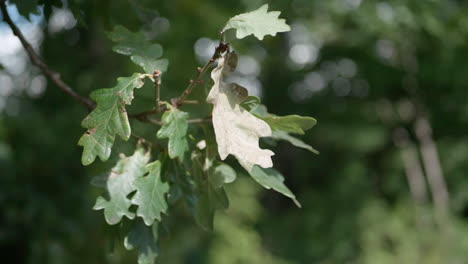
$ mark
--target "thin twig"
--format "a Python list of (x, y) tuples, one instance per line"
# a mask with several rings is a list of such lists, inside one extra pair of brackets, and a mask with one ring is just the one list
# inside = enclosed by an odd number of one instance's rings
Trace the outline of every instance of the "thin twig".
[(78, 94), (68, 85), (62, 80), (59, 73), (54, 71), (48, 67), (45, 63), (34, 50), (30, 44), (19, 29), (14, 23), (8, 13), (5, 0), (0, 0), (0, 7), (2, 15), (4, 20), (9, 26), (13, 32), (19, 39), (27, 53), (32, 63), (41, 69), (42, 72), (54, 83), (63, 91), (67, 94), (71, 96), (79, 103), (87, 107), (90, 111), (95, 108), (95, 103), (91, 100)]
[(450, 201), (448, 189), (442, 170), (440, 162), (439, 155), (436, 144), (434, 141), (432, 134), (432, 129), (427, 116), (423, 115), (415, 121), (414, 127), (416, 136), (420, 144), (420, 149), (422, 156), (422, 160), (432, 195), (435, 209), (438, 216), (444, 220), (449, 213)]
[(229, 50), (229, 44), (225, 43), (221, 40), (218, 45), (215, 49), (214, 53), (211, 58), (202, 68), (198, 67), (197, 70), (197, 74), (195, 79), (190, 81), (188, 86), (181, 95), (177, 98), (172, 99), (171, 102), (175, 107), (182, 105), (187, 96), (188, 96), (197, 85), (203, 83), (202, 79), (204, 75), (210, 67), (214, 62), (216, 60), (221, 56), (221, 54)]
[(198, 104), (201, 103), (197, 100), (184, 100), (180, 103), (185, 104)]
[[(189, 85), (179, 97), (173, 98), (170, 101), (173, 106), (178, 107), (184, 104), (198, 104), (199, 102), (195, 100), (185, 100), (185, 99), (197, 85), (202, 83), (202, 79), (204, 75), (210, 67), (221, 55), (223, 53), (229, 50), (229, 45), (221, 41), (220, 41), (213, 54), (211, 58), (202, 68), (198, 67), (197, 70), (197, 75), (195, 80), (191, 80)], [(129, 118), (135, 118), (143, 122), (148, 122), (153, 123), (158, 125), (162, 125), (161, 121), (154, 119), (148, 118), (149, 115), (157, 114), (166, 110), (164, 105), (159, 106), (161, 107), (156, 107), (150, 110), (139, 113), (133, 114), (129, 114)], [(156, 81), (155, 77), (153, 76), (155, 80)]]

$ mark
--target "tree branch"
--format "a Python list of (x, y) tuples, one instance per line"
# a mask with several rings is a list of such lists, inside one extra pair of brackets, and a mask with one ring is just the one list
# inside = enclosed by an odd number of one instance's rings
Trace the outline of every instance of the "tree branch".
[(424, 205), (427, 201), (427, 196), (426, 183), (424, 179), (424, 174), (419, 158), (417, 150), (414, 144), (412, 143), (410, 138), (406, 129), (402, 127), (396, 128), (393, 133), (393, 140), (395, 145), (400, 151), (401, 158), (403, 162), (404, 167), (410, 190), (412, 196), (414, 201), (419, 205)]
[(450, 201), (447, 185), (442, 170), (436, 144), (434, 141), (432, 134), (432, 129), (427, 116), (421, 116), (415, 122), (414, 127), (416, 134), (416, 136), (420, 144), (420, 149), (422, 156), (423, 163), (432, 195), (436, 212), (439, 217), (445, 218), (449, 213)]
[(5, 0), (0, 0), (0, 7), (2, 15), (4, 20), (9, 26), (13, 32), (19, 39), (27, 53), (30, 59), (33, 64), (40, 68), (44, 75), (45, 75), (63, 91), (67, 94), (74, 98), (77, 102), (85, 106), (91, 111), (95, 107), (95, 103), (91, 100), (78, 94), (68, 85), (62, 80), (59, 73), (54, 71), (48, 67), (45, 63), (34, 50), (30, 44), (19, 29), (14, 23), (8, 13)]

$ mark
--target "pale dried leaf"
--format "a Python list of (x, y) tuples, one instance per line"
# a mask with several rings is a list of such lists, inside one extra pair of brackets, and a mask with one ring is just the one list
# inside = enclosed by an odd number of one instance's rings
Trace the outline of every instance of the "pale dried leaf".
[(259, 138), (271, 136), (272, 132), (268, 124), (250, 113), (239, 105), (243, 102), (248, 95), (246, 89), (234, 83), (229, 85), (222, 80), (224, 76), (235, 69), (237, 56), (233, 53), (228, 53), (219, 60), (218, 65), (212, 72), (211, 76), (214, 83), (206, 101), (214, 105), (212, 116), (216, 139), (218, 146), (218, 151), (222, 161), (230, 154), (234, 155), (242, 166), (249, 172), (255, 164), (265, 168), (273, 167), (271, 156), (275, 154), (269, 150), (259, 148)]

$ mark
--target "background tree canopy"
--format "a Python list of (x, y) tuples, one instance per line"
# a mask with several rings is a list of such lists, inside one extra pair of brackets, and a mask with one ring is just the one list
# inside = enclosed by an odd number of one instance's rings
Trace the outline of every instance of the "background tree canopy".
[[(316, 117), (320, 123), (301, 139), (320, 150), (319, 156), (282, 142), (275, 146), (273, 160), (302, 205), (300, 210), (287, 198), (264, 190), (243, 174), (227, 188), (231, 203), (229, 210), (217, 214), (213, 233), (202, 231), (183, 208), (175, 208), (161, 244), (160, 263), (436, 263), (466, 263), (468, 244), (468, 136), (468, 98), (466, 74), (468, 70), (468, 2), (455, 0), (412, 1), (408, 0), (378, 1), (369, 0), (205, 1), (179, 0), (165, 1), (55, 0), (7, 1), (7, 8), (13, 20), (51, 68), (59, 72), (62, 78), (81, 94), (86, 95), (97, 89), (114, 85), (116, 77), (130, 75), (138, 67), (126, 57), (112, 52), (112, 44), (106, 34), (116, 25), (122, 25), (160, 43), (170, 64), (163, 78), (166, 99), (180, 95), (196, 68), (209, 59), (218, 40), (220, 31), (228, 18), (268, 3), (272, 10), (280, 10), (292, 27), (291, 31), (273, 38), (267, 36), (262, 43), (251, 36), (239, 42), (231, 31), (227, 36), (240, 56), (238, 70), (232, 77), (232, 81), (245, 82), (250, 94), (260, 96), (271, 112), (281, 115), (298, 114)], [(115, 141), (119, 151), (113, 152), (110, 163), (96, 162), (85, 168), (80, 163), (82, 148), (75, 145), (83, 131), (80, 124), (87, 110), (62, 92), (31, 64), (22, 46), (7, 24), (2, 22), (0, 28), (0, 246), (4, 258), (20, 263), (131, 263), (135, 253), (123, 250), (117, 229), (106, 225), (101, 213), (91, 210), (99, 190), (89, 184), (92, 178), (106, 173), (117, 160), (118, 152), (131, 153), (134, 142)], [(129, 110), (140, 110), (152, 102), (152, 91), (141, 89), (141, 102), (131, 106)], [(210, 88), (207, 83), (198, 93)], [(141, 124), (132, 121), (137, 130)]]

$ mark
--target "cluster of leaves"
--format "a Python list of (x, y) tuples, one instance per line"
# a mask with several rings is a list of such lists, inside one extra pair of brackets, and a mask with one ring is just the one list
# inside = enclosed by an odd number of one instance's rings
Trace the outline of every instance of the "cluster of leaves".
[[(189, 118), (190, 114), (180, 109), (183, 104), (179, 101), (160, 102), (157, 94), (155, 110), (146, 113), (156, 115), (163, 112), (155, 138), (140, 139), (133, 155), (127, 157), (121, 153), (120, 159), (105, 179), (102, 185), (106, 190), (106, 195), (97, 199), (94, 209), (103, 211), (107, 223), (111, 225), (122, 223), (124, 217), (131, 219), (130, 230), (124, 240), (126, 249), (138, 249), (138, 263), (152, 263), (158, 254), (158, 229), (163, 219), (161, 214), (167, 214), (172, 205), (181, 201), (186, 203), (193, 213), (195, 220), (203, 229), (212, 230), (215, 211), (228, 208), (229, 204), (224, 185), (233, 182), (238, 175), (232, 167), (221, 161), (232, 155), (254, 180), (266, 188), (275, 190), (290, 198), (299, 206), (295, 196), (284, 183), (284, 177), (273, 168), (271, 157), (274, 153), (270, 150), (260, 148), (260, 138), (267, 137), (273, 140), (285, 140), (296, 146), (317, 153), (313, 148), (291, 134), (301, 135), (316, 124), (316, 119), (296, 115), (278, 116), (269, 113), (258, 97), (248, 96), (247, 89), (235, 83), (226, 84), (225, 79), (237, 67), (237, 56), (225, 43), (219, 43), (224, 49), (216, 48), (213, 58), (204, 68), (209, 67), (215, 58), (219, 61), (211, 74), (213, 85), (205, 101), (213, 106), (211, 116), (212, 126), (205, 122), (198, 122), (196, 126), (190, 126)], [(89, 166), (98, 156), (103, 162), (109, 159), (116, 135), (127, 141), (132, 134), (126, 107), (134, 100), (134, 90), (143, 86), (148, 78), (158, 86), (159, 79), (153, 78), (152, 72), (166, 72), (168, 64), (167, 59), (162, 59), (162, 46), (148, 42), (142, 33), (133, 33), (121, 26), (116, 26), (108, 37), (118, 44), (112, 49), (118, 53), (129, 56), (133, 62), (143, 68), (144, 73), (135, 73), (128, 77), (118, 78), (116, 87), (97, 90), (90, 95), (96, 102), (96, 108), (83, 120), (82, 125), (87, 130), (77, 143), (83, 147), (82, 163)], [(273, 35), (290, 30), (284, 19), (278, 19), (280, 12), (268, 12), (265, 4), (257, 10), (230, 18), (222, 32), (231, 29), (237, 30), (237, 39), (252, 35), (261, 40), (267, 35)], [(151, 151), (154, 145), (159, 146), (158, 151)]]

